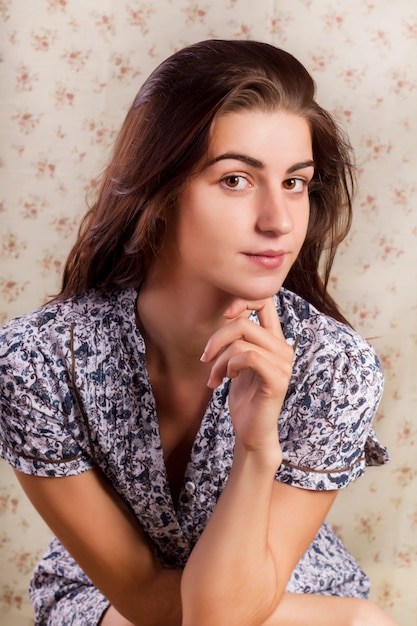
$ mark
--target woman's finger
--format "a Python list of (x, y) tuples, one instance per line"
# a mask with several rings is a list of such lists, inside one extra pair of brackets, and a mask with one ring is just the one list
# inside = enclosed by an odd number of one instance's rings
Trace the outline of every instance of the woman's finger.
[[(221, 353), (216, 360), (212, 368), (208, 382), (208, 386), (213, 389), (222, 383), (223, 377), (234, 378), (242, 371), (246, 369), (250, 369), (259, 376), (262, 380), (273, 388), (277, 386), (281, 386), (281, 382), (287, 387), (292, 371), (291, 359), (262, 348), (249, 343), (243, 340), (237, 340)], [(287, 345), (288, 353), (292, 350)]]
[(235, 300), (231, 306), (225, 311), (224, 316), (228, 319), (234, 319), (243, 315), (248, 311), (256, 311), (260, 324), (263, 327), (279, 339), (285, 341), (275, 303), (274, 298), (268, 298), (268, 299), (256, 301), (248, 301), (241, 299)]
[[(273, 299), (269, 299), (265, 301), (246, 303), (251, 306), (255, 304), (258, 307), (257, 312), (260, 323), (259, 325), (248, 319), (242, 312), (252, 309), (244, 308), (245, 302), (240, 300), (235, 308), (230, 307), (226, 313), (231, 322), (220, 328), (212, 335), (207, 343), (201, 359), (204, 362), (210, 362), (217, 358), (219, 354), (235, 341), (242, 340), (273, 353), (281, 353), (283, 344), (287, 345)], [(288, 352), (288, 358), (292, 358), (292, 352)]]
[(203, 354), (201, 358), (202, 362), (210, 362), (217, 358), (226, 348), (235, 342), (240, 341), (246, 342), (253, 347), (258, 347), (272, 353), (280, 353), (283, 345), (288, 346), (285, 341), (278, 338), (261, 326), (248, 319), (240, 317), (217, 330), (210, 338), (207, 343)]

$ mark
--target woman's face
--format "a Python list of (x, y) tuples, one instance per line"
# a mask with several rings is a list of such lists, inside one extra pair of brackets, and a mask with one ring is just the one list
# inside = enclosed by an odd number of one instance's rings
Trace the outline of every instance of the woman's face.
[(281, 287), (302, 246), (307, 231), (309, 216), (308, 185), (314, 173), (311, 136), (308, 124), (303, 118), (284, 111), (265, 112), (258, 109), (225, 114), (214, 122), (209, 149), (208, 164), (196, 177), (190, 179), (180, 198), (175, 243), (169, 258), (169, 265), (174, 279), (185, 280), (189, 286), (195, 283), (235, 297), (262, 299), (275, 294)]

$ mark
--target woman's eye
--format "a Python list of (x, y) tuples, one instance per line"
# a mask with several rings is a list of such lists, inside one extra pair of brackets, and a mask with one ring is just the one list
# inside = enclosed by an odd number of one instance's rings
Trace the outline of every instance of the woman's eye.
[(285, 180), (283, 183), (283, 187), (287, 190), (291, 191), (295, 193), (301, 193), (304, 189), (307, 184), (304, 180), (297, 178), (292, 178)]
[(243, 190), (250, 185), (249, 184), (248, 180), (244, 177), (240, 175), (230, 175), (224, 178), (220, 181), (229, 189), (238, 190)]

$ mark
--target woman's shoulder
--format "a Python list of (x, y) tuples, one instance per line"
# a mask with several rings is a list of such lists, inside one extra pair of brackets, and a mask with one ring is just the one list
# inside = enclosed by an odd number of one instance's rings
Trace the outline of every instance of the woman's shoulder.
[(32, 311), (7, 321), (0, 330), (0, 346), (12, 348), (23, 343), (29, 345), (34, 341), (38, 347), (45, 341), (50, 341), (61, 336), (64, 341), (69, 336), (72, 327), (77, 327), (77, 333), (88, 335), (94, 332), (94, 327), (106, 327), (110, 330), (116, 325), (130, 318), (134, 324), (134, 308), (136, 293), (133, 289), (120, 290), (109, 293), (93, 289), (65, 300), (58, 300), (52, 301)]
[(282, 287), (276, 298), (277, 309), (286, 337), (290, 339), (313, 339), (317, 349), (317, 343), (325, 342), (328, 350), (332, 348), (336, 350), (353, 348), (368, 349), (373, 353), (373, 348), (358, 332), (351, 327), (321, 312), (314, 306), (298, 295)]
[(383, 392), (384, 376), (380, 362), (372, 346), (352, 328), (322, 313), (309, 303), (292, 292), (283, 289), (277, 296), (276, 302), (285, 337), (290, 341), (294, 340), (297, 344), (294, 356), (293, 372), (280, 420), (280, 435), (284, 456), (280, 479), (290, 484), (297, 484), (309, 489), (329, 489), (340, 488), (361, 474), (367, 464), (379, 465), (386, 462), (388, 458), (386, 450), (378, 441), (372, 428), (372, 422)]
[(381, 363), (372, 345), (353, 328), (319, 311), (312, 305), (299, 296), (287, 290), (282, 289), (277, 297), (277, 310), (281, 320), (284, 334), (289, 342), (297, 344), (295, 355), (294, 370), (298, 376), (308, 377), (310, 381), (317, 378), (333, 380), (333, 385), (337, 379), (342, 386), (348, 380), (371, 386), (377, 395), (381, 396), (384, 380), (384, 375)]

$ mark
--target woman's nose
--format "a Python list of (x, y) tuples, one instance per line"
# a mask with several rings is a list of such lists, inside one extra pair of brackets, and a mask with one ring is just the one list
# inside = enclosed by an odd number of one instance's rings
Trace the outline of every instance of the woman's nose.
[(288, 199), (282, 189), (275, 190), (266, 190), (259, 199), (258, 203), (257, 222), (257, 229), (265, 233), (270, 233), (276, 235), (288, 234), (294, 227), (294, 223), (292, 214), (290, 210)]

